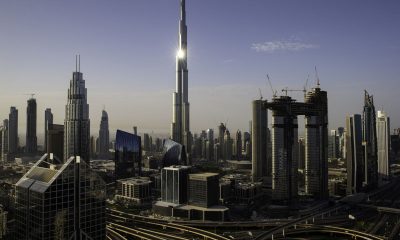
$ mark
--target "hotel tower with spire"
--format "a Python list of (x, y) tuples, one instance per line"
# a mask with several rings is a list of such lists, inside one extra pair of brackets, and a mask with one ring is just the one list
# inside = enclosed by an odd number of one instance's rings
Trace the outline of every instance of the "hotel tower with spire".
[(78, 58), (77, 56), (76, 66), (76, 70), (73, 74), (73, 77), (70, 82), (70, 87), (68, 90), (68, 99), (66, 107), (64, 130), (64, 161), (68, 160), (71, 157), (79, 156), (89, 164), (90, 158), (90, 129), (89, 110), (89, 106), (87, 103), (87, 90), (85, 87), (85, 80), (83, 79), (83, 75), (80, 71), (80, 55), (78, 63)]

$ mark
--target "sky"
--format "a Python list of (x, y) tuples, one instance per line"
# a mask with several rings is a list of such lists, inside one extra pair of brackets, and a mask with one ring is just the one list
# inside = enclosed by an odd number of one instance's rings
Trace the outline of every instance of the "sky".
[[(220, 122), (226, 122), (231, 132), (247, 131), (251, 117), (251, 101), (260, 97), (259, 88), (264, 99), (271, 99), (272, 91), (267, 83), (266, 74), (270, 76), (273, 88), (283, 95), (282, 88), (303, 89), (308, 77), (308, 88), (316, 86), (316, 79), (314, 68), (317, 67), (322, 89), (328, 91), (329, 113), (329, 128), (334, 129), (345, 124), (346, 115), (362, 112), (364, 88), (374, 96), (376, 110), (384, 109), (391, 118), (391, 129), (400, 127), (400, 108), (398, 104), (400, 81), (400, 1), (344, 0), (321, 1), (317, 0), (187, 0), (189, 92), (191, 131), (196, 132), (209, 128), (216, 129)], [(172, 119), (172, 94), (175, 88), (175, 58), (178, 42), (179, 0), (87, 0), (83, 1), (17, 0), (0, 2), (0, 119), (7, 119), (10, 106), (16, 106), (19, 111), (19, 132), (24, 135), (26, 128), (26, 102), (29, 97), (28, 93), (35, 93), (38, 105), (38, 137), (42, 138), (44, 123), (44, 109), (51, 108), (54, 115), (54, 123), (63, 124), (69, 83), (75, 68), (75, 54), (81, 54), (81, 67), (88, 91), (88, 101), (90, 108), (91, 134), (97, 136), (103, 107), (108, 112), (111, 136), (119, 129), (131, 131), (133, 126), (138, 126), (138, 132), (169, 133)], [(303, 101), (303, 92), (290, 92), (291, 97)]]

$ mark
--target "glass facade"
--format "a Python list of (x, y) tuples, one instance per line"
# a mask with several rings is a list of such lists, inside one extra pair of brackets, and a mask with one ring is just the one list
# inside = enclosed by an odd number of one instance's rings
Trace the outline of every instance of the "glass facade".
[(141, 137), (130, 133), (119, 130), (118, 129), (116, 134), (115, 151), (115, 180), (121, 179), (128, 178), (141, 175)]
[(185, 147), (182, 145), (170, 139), (165, 139), (163, 143), (163, 158), (162, 162), (163, 166), (161, 167), (168, 167), (174, 165), (185, 165), (187, 164)]
[(34, 240), (51, 239), (76, 239), (75, 234), (81, 235), (80, 239), (105, 239), (106, 230), (105, 227), (105, 183), (96, 173), (92, 172), (89, 166), (84, 161), (79, 162), (73, 157), (69, 158), (64, 164), (52, 164), (53, 160), (48, 159), (46, 154), (16, 183), (16, 217), (15, 215), (16, 224), (15, 239), (30, 239)]

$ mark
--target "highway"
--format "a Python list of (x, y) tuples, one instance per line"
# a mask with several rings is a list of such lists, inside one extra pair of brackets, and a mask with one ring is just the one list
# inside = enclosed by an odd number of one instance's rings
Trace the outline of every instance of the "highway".
[(335, 206), (322, 211), (299, 218), (285, 224), (275, 227), (270, 230), (263, 233), (256, 237), (255, 240), (272, 239), (274, 234), (277, 234), (284, 231), (289, 228), (294, 227), (299, 224), (306, 222), (308, 222), (308, 220), (311, 220), (320, 215), (324, 215), (330, 213), (330, 212), (340, 210), (343, 206), (343, 204), (339, 204), (338, 206)]
[[(227, 240), (229, 239), (212, 232), (201, 229), (165, 221), (141, 216), (127, 213), (115, 210), (108, 210), (113, 214), (108, 214), (109, 217), (118, 221), (122, 223), (139, 223), (143, 225), (149, 225), (153, 227), (164, 229), (170, 229), (177, 230), (181, 232), (189, 233), (196, 236), (206, 239), (213, 240)], [(138, 229), (131, 226), (127, 227), (120, 224), (118, 224), (114, 223), (110, 223), (110, 227), (115, 229), (117, 228), (126, 232), (131, 232), (137, 235), (141, 234), (150, 239), (165, 239), (166, 238), (158, 238), (153, 235), (154, 238), (149, 237), (151, 234), (142, 229), (144, 228)], [(178, 238), (170, 238), (173, 239), (180, 239)]]
[(299, 234), (304, 235), (315, 233), (326, 233), (344, 236), (349, 236), (354, 239), (375, 240), (385, 240), (385, 238), (378, 236), (377, 236), (363, 232), (339, 227), (329, 226), (320, 226), (308, 224), (301, 224), (296, 226), (296, 229), (292, 229), (288, 231), (286, 231), (284, 235), (279, 235), (272, 239), (285, 239), (287, 235), (288, 236), (299, 235)]

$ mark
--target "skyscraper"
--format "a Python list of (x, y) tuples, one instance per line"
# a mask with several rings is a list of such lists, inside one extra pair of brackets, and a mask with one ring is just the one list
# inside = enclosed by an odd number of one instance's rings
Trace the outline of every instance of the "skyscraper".
[[(294, 112), (281, 107), (272, 109), (272, 191), (272, 199), (278, 201), (284, 201), (290, 205), (297, 199), (298, 191), (298, 148), (297, 150), (298, 142), (298, 124), (297, 115), (292, 114)], [(277, 105), (290, 107), (294, 101), (293, 99), (287, 96), (282, 96), (279, 98), (274, 98), (272, 104), (276, 103)], [(252, 124), (255, 125), (254, 119)], [(255, 134), (254, 130), (253, 126), (253, 134)], [(266, 146), (266, 142), (262, 146)]]
[(189, 121), (189, 116), (188, 85), (187, 50), (187, 34), (186, 17), (185, 0), (180, 0), (181, 14), (181, 18), (179, 24), (179, 43), (178, 50), (176, 58), (176, 90), (173, 94), (173, 119), (171, 129), (171, 133), (172, 139), (176, 142), (183, 144), (189, 153), (191, 148), (191, 137)]
[(79, 157), (72, 157), (63, 163), (62, 160), (51, 155), (45, 154), (16, 184), (15, 191), (16, 199), (15, 204), (16, 208), (15, 215), (15, 239), (32, 239), (38, 240), (67, 239), (75, 240), (92, 239), (106, 239), (106, 188), (105, 183), (99, 175), (90, 169), (89, 164), (81, 161)]
[(188, 198), (188, 175), (191, 167), (178, 165), (179, 166), (174, 166), (166, 167), (161, 170), (161, 198), (163, 202), (178, 204), (183, 204), (187, 202)]
[(230, 136), (230, 134), (229, 130), (226, 130), (225, 133), (224, 137), (223, 158), (225, 160), (231, 160), (232, 158), (232, 148), (233, 142)]
[(85, 87), (85, 80), (83, 79), (83, 75), (80, 71), (80, 56), (78, 65), (78, 60), (77, 58), (76, 66), (76, 70), (73, 74), (68, 91), (68, 98), (66, 106), (65, 122), (64, 127), (64, 160), (68, 159), (72, 156), (79, 156), (89, 164), (90, 158), (90, 129), (89, 110), (89, 106), (87, 103), (87, 90)]
[(56, 157), (60, 159), (64, 159), (64, 125), (54, 124), (50, 124), (48, 125), (47, 138), (48, 143), (47, 146), (47, 152), (48, 154), (53, 153)]
[(386, 113), (382, 111), (377, 111), (377, 124), (376, 128), (377, 138), (377, 146), (378, 168), (378, 184), (381, 185), (386, 181), (389, 180), (390, 174), (390, 164), (389, 160), (390, 142), (390, 118), (386, 114)]
[(361, 115), (355, 114), (346, 118), (346, 149), (347, 157), (346, 155), (347, 167), (347, 194), (352, 194), (360, 192), (362, 190), (364, 178), (364, 165), (362, 147), (362, 124)]
[(208, 161), (217, 160), (215, 159), (214, 158), (214, 133), (213, 129), (207, 129), (206, 134), (207, 134), (206, 151), (206, 157)]
[(377, 155), (377, 149), (376, 126), (376, 118), (373, 95), (369, 95), (366, 90), (364, 93), (364, 105), (362, 121), (362, 133), (363, 139), (362, 139), (364, 163), (365, 169), (365, 185), (371, 188), (377, 187), (378, 176)]
[(222, 123), (221, 122), (218, 128), (219, 129), (218, 142), (221, 149), (221, 152), (220, 150), (217, 160), (216, 158), (217, 162), (219, 159), (223, 159), (224, 157), (224, 150), (223, 152), (224, 144), (224, 139), (226, 128), (226, 126)]
[(99, 158), (101, 158), (108, 159), (109, 157), (109, 132), (108, 115), (106, 111), (104, 110), (103, 109), (102, 114), (101, 121), (99, 131), (99, 148), (98, 152), (99, 154)]
[[(49, 125), (52, 124), (53, 124), (53, 115), (50, 108), (47, 108), (45, 111), (45, 116), (44, 133), (45, 137), (44, 144), (44, 151), (47, 152), (48, 140), (47, 136), (48, 134)], [(60, 157), (62, 156), (57, 156)]]
[(32, 155), (36, 154), (37, 150), (37, 134), (36, 136), (37, 128), (37, 106), (36, 99), (32, 98), (30, 98), (27, 102), (27, 120), (26, 139), (26, 143), (25, 152)]
[(142, 157), (141, 152), (141, 137), (130, 133), (119, 130), (118, 129), (116, 134), (115, 149), (115, 180), (133, 177), (137, 176), (141, 176), (141, 167), (142, 163), (141, 158)]
[(339, 157), (339, 137), (337, 134), (336, 130), (331, 130), (328, 140), (328, 158), (330, 158), (335, 159)]
[(4, 126), (0, 127), (0, 155), (0, 159), (4, 162), (8, 160), (7, 158), (8, 148), (8, 134), (9, 130), (8, 129), (8, 119), (6, 119), (3, 121), (3, 125)]
[(253, 181), (259, 181), (263, 177), (267, 175), (267, 129), (268, 124), (267, 113), (267, 109), (263, 106), (264, 100), (254, 100), (252, 104), (253, 110), (252, 131), (251, 129), (252, 135), (252, 177)]
[(236, 158), (237, 160), (241, 160), (242, 158), (242, 135), (240, 130), (237, 130), (236, 135)]
[(8, 133), (9, 149), (9, 154), (13, 156), (11, 157), (14, 157), (18, 150), (18, 142), (19, 144), (18, 137), (18, 111), (15, 106), (10, 108), (9, 119), (9, 129)]
[(305, 165), (305, 187), (306, 193), (310, 194), (317, 198), (329, 198), (328, 181), (328, 104), (327, 91), (322, 91), (319, 85), (319, 79), (318, 81), (318, 86), (307, 93), (305, 97), (305, 104), (311, 105), (317, 111), (310, 111), (310, 113), (306, 114), (305, 123), (306, 127), (305, 136), (306, 145), (305, 152), (306, 150)]

